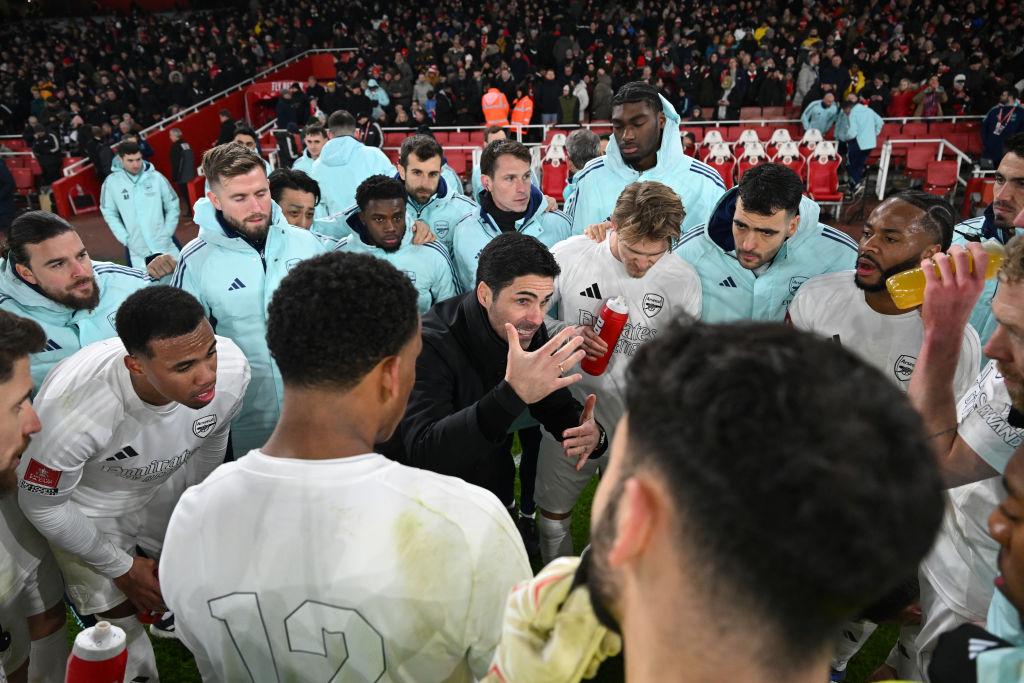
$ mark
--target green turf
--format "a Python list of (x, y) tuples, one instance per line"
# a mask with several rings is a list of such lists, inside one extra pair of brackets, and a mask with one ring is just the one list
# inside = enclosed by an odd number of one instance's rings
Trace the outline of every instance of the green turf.
[[(158, 638), (152, 638), (153, 644), (162, 683), (188, 683), (201, 681), (192, 656), (179, 641)], [(862, 650), (849, 664), (846, 682), (851, 683), (863, 683), (884, 661), (896, 640), (897, 629), (883, 626), (876, 631)], [(595, 476), (582, 493), (573, 513), (571, 529), (575, 551), (579, 553), (587, 544), (589, 537), (589, 522), (591, 503), (599, 479)], [(612, 683), (622, 680), (621, 674), (614, 662), (601, 670), (595, 680), (599, 683)], [(69, 614), (69, 636), (73, 637), (78, 630)], [(519, 483), (517, 479), (515, 492), (518, 499), (519, 493)], [(535, 563), (534, 569), (539, 569), (539, 564)]]

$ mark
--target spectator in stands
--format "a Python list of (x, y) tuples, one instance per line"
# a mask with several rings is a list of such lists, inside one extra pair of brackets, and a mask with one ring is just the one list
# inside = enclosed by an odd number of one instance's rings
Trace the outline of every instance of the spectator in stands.
[(275, 112), (277, 120), (277, 127), (283, 129), (287, 129), (291, 123), (297, 125), (303, 122), (298, 121), (295, 115), (295, 110), (292, 105), (293, 95), (291, 90), (287, 88), (281, 91), (275, 108)]
[(329, 141), (323, 146), (320, 156), (313, 164), (310, 175), (321, 186), (322, 200), (317, 209), (317, 217), (332, 215), (342, 212), (354, 203), (356, 187), (368, 176), (378, 174), (393, 175), (395, 171), (393, 164), (380, 149), (361, 144), (355, 137), (356, 121), (352, 114), (344, 110), (333, 112), (328, 121)]
[(43, 185), (48, 186), (61, 177), (62, 156), (59, 141), (56, 133), (45, 129), (42, 125), (36, 125), (34, 132), (35, 137), (32, 143), (32, 153), (39, 162), (42, 172), (41, 177)]
[(802, 106), (805, 98), (820, 82), (819, 69), (820, 55), (815, 51), (810, 51), (806, 60), (801, 67), (797, 80), (796, 88), (793, 100), (793, 106)]
[(0, 231), (6, 240), (9, 231), (9, 227), (15, 216), (16, 211), (15, 200), (16, 182), (11, 172), (6, 163), (0, 163)]
[(981, 159), (983, 166), (997, 166), (1002, 157), (1003, 151), (1003, 144), (1006, 139), (1018, 132), (1024, 131), (1024, 108), (1018, 99), (1016, 91), (1011, 87), (1004, 87), (999, 94), (999, 103), (990, 109), (983, 121), (981, 127), (981, 134), (983, 145)]
[(193, 149), (183, 138), (182, 131), (178, 128), (173, 128), (168, 132), (171, 140), (170, 157), (171, 181), (175, 186), (181, 199), (188, 203), (189, 199), (188, 188), (188, 183), (197, 176), (195, 158)]
[(359, 134), (364, 145), (380, 149), (382, 148), (384, 139), (383, 132), (378, 122), (369, 116), (363, 114), (358, 117)]
[(886, 82), (884, 73), (880, 72), (874, 75), (870, 84), (860, 93), (861, 97), (866, 98), (868, 105), (880, 116), (886, 117), (888, 108), (892, 96), (891, 90)]
[(314, 124), (305, 127), (303, 139), (305, 149), (300, 157), (290, 166), (294, 170), (303, 171), (308, 174), (311, 172), (313, 163), (318, 159), (324, 146), (328, 140), (327, 131), (324, 126)]
[(856, 95), (850, 95), (844, 102), (841, 113), (836, 123), (835, 136), (837, 140), (847, 142), (847, 168), (852, 196), (858, 196), (864, 193), (862, 178), (868, 155), (877, 143), (877, 136), (882, 132), (883, 120), (874, 110), (860, 103)]
[(911, 116), (914, 106), (913, 99), (916, 93), (913, 89), (909, 78), (901, 78), (897, 90), (892, 93), (890, 102), (886, 113), (890, 117), (902, 118)]
[(233, 141), (235, 131), (235, 121), (227, 109), (221, 109), (218, 115), (220, 122), (219, 134), (216, 143), (218, 145)]
[(943, 116), (943, 110), (942, 105), (946, 103), (948, 99), (945, 89), (939, 83), (939, 76), (933, 75), (928, 80), (927, 84), (916, 93), (913, 99), (915, 106), (914, 115), (918, 117), (930, 118)]
[(839, 107), (835, 105), (836, 97), (832, 92), (826, 92), (820, 100), (815, 100), (808, 105), (801, 116), (801, 120), (804, 130), (817, 129), (824, 137), (835, 123), (839, 115)]
[(602, 155), (601, 141), (597, 134), (586, 128), (581, 128), (571, 132), (566, 139), (565, 149), (568, 159), (568, 170), (567, 183), (563, 191), (563, 197), (566, 202), (575, 190), (574, 178), (586, 165), (591, 160)]
[(559, 112), (559, 97), (562, 90), (559, 84), (555, 79), (555, 73), (553, 69), (549, 69), (544, 72), (544, 77), (537, 89), (537, 104), (541, 114), (541, 121), (544, 125), (557, 123)]
[(371, 114), (374, 119), (385, 119), (386, 115), (385, 108), (389, 107), (391, 102), (390, 97), (386, 91), (380, 87), (376, 79), (370, 79), (368, 80), (366, 94), (373, 104)]
[(578, 98), (572, 94), (570, 85), (564, 85), (562, 89), (562, 95), (558, 98), (559, 106), (558, 125), (577, 125), (579, 120), (579, 112), (580, 104)]
[(502, 91), (489, 82), (487, 85), (487, 90), (482, 97), (481, 104), (485, 119), (486, 126), (497, 126), (508, 127), (509, 101)]
[(316, 205), (320, 202), (320, 186), (306, 173), (293, 167), (292, 169), (276, 169), (268, 177), (271, 197), (280, 208), (285, 218), (290, 225), (308, 230), (312, 229), (314, 222)]
[(124, 245), (127, 264), (140, 270), (146, 270), (156, 280), (169, 276), (174, 270), (181, 247), (174, 236), (180, 213), (180, 201), (169, 181), (148, 162), (144, 161), (139, 146), (131, 140), (125, 140), (117, 145), (117, 162), (113, 171), (104, 181), (101, 191), (100, 207), (103, 217), (115, 238)]

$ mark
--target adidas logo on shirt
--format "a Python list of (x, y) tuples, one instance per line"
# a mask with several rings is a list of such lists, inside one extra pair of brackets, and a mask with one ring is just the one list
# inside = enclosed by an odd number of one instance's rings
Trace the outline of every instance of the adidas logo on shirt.
[(585, 290), (580, 292), (580, 296), (584, 296), (589, 298), (602, 299), (603, 298), (600, 292), (598, 284), (595, 282)]
[(974, 660), (982, 653), (1000, 645), (1000, 643), (995, 641), (976, 638), (970, 638), (968, 642), (968, 657), (970, 660)]
[(45, 351), (49, 351), (58, 350), (63, 348), (52, 339), (48, 339), (44, 348)]
[(132, 457), (136, 457), (140, 454), (130, 446), (125, 446), (125, 447), (110, 457), (105, 460), (108, 461), (114, 461), (121, 460)]
[(247, 286), (239, 279), (236, 277), (229, 287), (227, 291), (232, 291), (244, 288)]
[(727, 287), (736, 288), (738, 287), (731, 276), (724, 280), (719, 283), (720, 286)]

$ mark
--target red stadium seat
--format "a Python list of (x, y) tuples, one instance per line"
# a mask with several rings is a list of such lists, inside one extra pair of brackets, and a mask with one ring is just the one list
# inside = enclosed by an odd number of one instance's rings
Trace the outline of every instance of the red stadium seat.
[(955, 124), (951, 122), (937, 122), (928, 124), (928, 136), (931, 137), (946, 138), (951, 134), (955, 132)]
[(31, 208), (31, 197), (35, 192), (35, 186), (33, 173), (30, 169), (22, 168), (10, 169), (15, 182), (15, 193), (25, 197), (29, 207)]
[(484, 130), (475, 130), (470, 133), (470, 145), (478, 147), (483, 147), (484, 141)]
[(958, 180), (957, 172), (958, 168), (958, 161), (954, 159), (946, 159), (939, 161), (933, 161), (929, 163), (926, 170), (924, 190), (932, 194), (945, 197), (950, 194), (957, 184)]
[(740, 120), (754, 120), (762, 118), (762, 107), (750, 107), (741, 107), (740, 114)]
[(407, 135), (406, 133), (398, 132), (388, 132), (384, 134), (384, 147), (400, 147)]
[(460, 176), (465, 175), (468, 167), (467, 154), (470, 150), (454, 149), (447, 149), (445, 152), (445, 157), (449, 166)]
[(830, 156), (817, 155), (808, 160), (806, 169), (807, 173), (808, 193), (816, 202), (833, 202), (842, 201), (843, 197), (842, 193), (838, 191), (838, 170), (842, 160), (838, 155)]
[(704, 161), (719, 173), (723, 180), (727, 189), (731, 188), (734, 184), (734, 171), (736, 162), (728, 145), (724, 143), (717, 143), (710, 148), (709, 155)]
[[(28, 159), (27, 166), (31, 171), (35, 175), (42, 175), (42, 169), (40, 164), (38, 160), (34, 156)], [(27, 163), (23, 161), (23, 164)]]
[(924, 122), (908, 122), (903, 125), (901, 132), (901, 136), (905, 138), (913, 138), (928, 137), (928, 124)]
[(435, 138), (443, 147), (448, 145), (449, 139), (449, 131), (432, 131)]
[(470, 146), (470, 136), (468, 132), (450, 132), (449, 135), (448, 145), (450, 146), (457, 147)]
[(969, 120), (963, 121), (955, 121), (956, 132), (980, 134), (981, 122), (976, 120)]
[(904, 171), (905, 175), (910, 178), (919, 180), (924, 178), (929, 163), (936, 160), (938, 149), (938, 144), (932, 143), (918, 144), (909, 146)]
[(803, 182), (806, 182), (806, 163), (803, 156), (798, 153), (794, 154), (779, 154), (772, 162), (785, 166), (798, 174)]
[(760, 143), (747, 143), (737, 161), (735, 166), (736, 170), (737, 182), (741, 179), (746, 171), (758, 165), (769, 161), (768, 156), (763, 147)]
[(762, 118), (769, 120), (781, 120), (786, 118), (786, 107), (762, 107)]
[(976, 212), (987, 207), (993, 201), (995, 180), (991, 177), (973, 177), (968, 179), (961, 210), (961, 217), (966, 219), (974, 216)]

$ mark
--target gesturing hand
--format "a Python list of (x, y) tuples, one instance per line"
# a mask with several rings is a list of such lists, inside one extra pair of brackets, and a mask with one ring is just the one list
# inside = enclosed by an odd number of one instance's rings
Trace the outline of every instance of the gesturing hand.
[(577, 457), (577, 462), (574, 468), (579, 471), (596, 448), (600, 437), (600, 429), (593, 417), (593, 413), (596, 402), (596, 395), (590, 394), (586, 399), (578, 427), (568, 429), (563, 432), (563, 440), (562, 444), (566, 457)]
[(147, 267), (148, 274), (155, 280), (159, 280), (165, 276), (173, 273), (176, 267), (177, 263), (173, 256), (166, 254), (160, 254), (150, 261)]
[(590, 240), (597, 242), (603, 242), (609, 229), (613, 228), (611, 221), (604, 221), (599, 223), (589, 225), (585, 228), (584, 233)]
[(555, 391), (568, 386), (580, 380), (582, 376), (578, 373), (567, 376), (562, 376), (566, 370), (572, 367), (584, 357), (586, 352), (579, 348), (583, 343), (583, 336), (572, 336), (576, 330), (573, 326), (566, 327), (536, 351), (529, 352), (522, 349), (516, 329), (512, 324), (506, 323), (505, 328), (509, 348), (505, 379), (523, 401), (528, 404), (536, 403)]
[(427, 243), (433, 242), (436, 240), (436, 236), (425, 222), (421, 220), (416, 220), (412, 225), (413, 234), (412, 243), (415, 245), (421, 245)]

